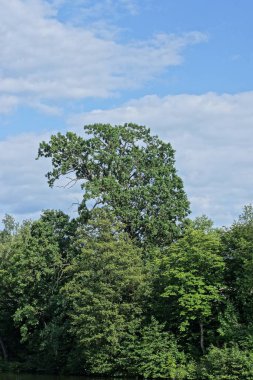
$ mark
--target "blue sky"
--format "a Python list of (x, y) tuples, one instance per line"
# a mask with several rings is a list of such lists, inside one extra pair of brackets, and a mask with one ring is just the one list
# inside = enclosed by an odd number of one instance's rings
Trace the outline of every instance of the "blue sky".
[(240, 213), (244, 205), (252, 202), (253, 174), (253, 154), (251, 144), (253, 136), (253, 26), (252, 22), (253, 4), (250, 0), (32, 0), (0, 0), (0, 166), (0, 218), (6, 213), (14, 215), (18, 220), (38, 217), (42, 209), (58, 208), (75, 215), (73, 204), (82, 197), (78, 187), (67, 190), (60, 187), (49, 190), (44, 175), (50, 164), (45, 160), (35, 161), (39, 142), (57, 131), (73, 130), (81, 134), (83, 124), (97, 122), (115, 123), (134, 122), (149, 126), (153, 133), (170, 142), (176, 150), (176, 166), (184, 181), (186, 191), (191, 202), (192, 216), (206, 214), (213, 219), (216, 225), (229, 225)]

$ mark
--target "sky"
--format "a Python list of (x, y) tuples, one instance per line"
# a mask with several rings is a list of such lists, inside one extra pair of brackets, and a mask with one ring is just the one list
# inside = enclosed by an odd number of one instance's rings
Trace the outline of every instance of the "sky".
[(76, 217), (76, 204), (80, 201), (82, 194), (78, 185), (70, 189), (64, 188), (60, 182), (53, 190), (48, 187), (45, 174), (50, 167), (50, 161), (44, 159), (36, 160), (39, 143), (43, 140), (49, 141), (51, 134), (70, 130), (82, 135), (84, 125), (97, 122), (116, 124), (132, 122), (150, 127), (152, 133), (171, 143), (176, 152), (176, 168), (184, 183), (185, 190), (191, 203), (192, 217), (205, 214), (213, 220), (216, 226), (230, 225), (238, 217), (245, 205), (253, 202), (253, 27), (253, 0), (30, 0), (0, 0), (0, 196), (0, 220), (6, 213), (13, 215), (18, 221), (38, 218), (43, 209), (59, 209)]

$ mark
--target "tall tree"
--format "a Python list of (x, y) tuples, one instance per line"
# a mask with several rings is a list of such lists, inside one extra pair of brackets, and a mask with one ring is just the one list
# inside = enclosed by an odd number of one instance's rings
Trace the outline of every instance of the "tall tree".
[[(244, 206), (244, 209), (238, 220), (234, 222), (230, 228), (225, 229), (222, 235), (223, 253), (226, 266), (226, 278), (227, 291), (226, 293), (229, 301), (233, 306), (234, 312), (237, 317), (237, 322), (240, 327), (236, 334), (242, 339), (246, 335), (251, 335), (251, 340), (253, 343), (253, 320), (252, 316), (253, 310), (253, 302), (252, 298), (253, 290), (253, 217), (253, 205)], [(238, 337), (236, 339), (238, 342)]]
[(105, 213), (105, 209), (97, 209), (87, 225), (79, 229), (76, 242), (76, 254), (70, 266), (66, 268), (67, 272), (72, 274), (62, 291), (68, 302), (69, 315), (71, 319), (71, 332), (75, 338), (75, 351), (71, 358), (74, 363), (73, 357), (80, 359), (80, 369), (89, 373), (114, 373), (118, 368), (118, 362), (124, 342), (132, 338), (141, 321), (143, 312), (142, 307), (147, 291), (144, 268), (140, 249), (133, 245), (127, 234), (122, 231), (122, 226), (113, 218)]
[(151, 136), (149, 128), (133, 124), (118, 125), (114, 127), (108, 124), (96, 124), (84, 126), (85, 136), (81, 137), (69, 132), (65, 135), (59, 134), (51, 136), (50, 142), (41, 142), (38, 157), (51, 157), (53, 169), (47, 175), (49, 185), (53, 186), (55, 181), (62, 176), (67, 177), (70, 185), (80, 180), (81, 186), (84, 191), (83, 201), (79, 208), (81, 215), (88, 217), (88, 209), (103, 206), (109, 207), (124, 224), (127, 232), (140, 243), (166, 245), (172, 242), (181, 232), (183, 222), (189, 212), (189, 203), (185, 194), (181, 178), (177, 175), (175, 167), (174, 151), (169, 143), (162, 142), (157, 136)]
[(224, 263), (221, 253), (221, 247), (219, 235), (215, 231), (207, 233), (201, 229), (197, 229), (189, 228), (182, 239), (171, 245), (166, 255), (162, 260), (162, 264), (164, 268), (164, 282), (167, 283), (163, 294), (174, 307), (176, 311), (177, 323), (180, 331), (184, 331), (191, 332), (192, 324), (197, 324), (199, 329), (199, 341), (202, 352), (205, 352), (204, 332), (205, 326), (210, 325), (212, 318), (217, 312), (217, 307), (223, 298), (222, 291), (224, 285), (223, 281)]
[[(66, 341), (66, 319), (63, 296), (59, 293), (60, 287), (65, 283), (64, 269), (68, 262), (70, 239), (72, 232), (72, 223), (67, 215), (59, 211), (46, 211), (38, 221), (23, 223), (15, 236), (10, 235), (10, 240), (0, 247), (0, 304), (1, 308), (0, 323), (0, 333), (3, 328), (3, 340), (13, 354), (13, 347), (16, 351), (15, 355), (21, 354), (18, 350), (19, 342), (23, 343), (23, 353), (29, 353), (35, 361), (39, 357), (38, 366), (53, 367), (65, 360), (62, 356)], [(15, 333), (15, 340), (12, 338)]]

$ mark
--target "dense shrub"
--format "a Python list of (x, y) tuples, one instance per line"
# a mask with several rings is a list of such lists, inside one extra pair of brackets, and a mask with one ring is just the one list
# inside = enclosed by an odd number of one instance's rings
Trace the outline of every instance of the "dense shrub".
[(135, 373), (146, 378), (168, 378), (177, 380), (186, 379), (191, 379), (195, 378), (195, 363), (189, 363), (185, 354), (179, 347), (175, 337), (170, 333), (163, 331), (163, 325), (159, 324), (155, 319), (152, 319), (151, 323), (143, 329), (141, 339), (137, 342), (135, 351), (136, 357), (136, 364)]
[(221, 379), (224, 380), (253, 380), (253, 353), (248, 351), (243, 351), (238, 348), (238, 346), (234, 346), (232, 347), (226, 347), (222, 348), (212, 347), (204, 358), (202, 362), (202, 378), (213, 380)]

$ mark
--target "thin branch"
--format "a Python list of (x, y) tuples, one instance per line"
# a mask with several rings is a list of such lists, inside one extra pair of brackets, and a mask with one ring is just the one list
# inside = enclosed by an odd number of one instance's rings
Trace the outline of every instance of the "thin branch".
[(104, 202), (100, 201), (96, 201), (93, 207), (92, 206), (92, 210), (94, 210), (96, 206)]
[(66, 178), (70, 180), (64, 185), (57, 185), (56, 187), (60, 188), (64, 188), (64, 189), (68, 188), (69, 189), (75, 186), (75, 185), (79, 180), (78, 178), (72, 179), (68, 177)]

